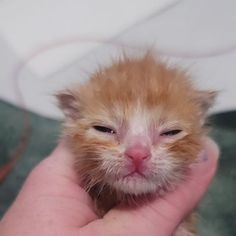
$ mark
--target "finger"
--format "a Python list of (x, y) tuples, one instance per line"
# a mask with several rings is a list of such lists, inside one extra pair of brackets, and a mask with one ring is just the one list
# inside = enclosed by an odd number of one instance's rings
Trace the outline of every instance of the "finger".
[(160, 236), (172, 235), (173, 232), (182, 219), (195, 207), (206, 191), (215, 173), (217, 166), (217, 161), (219, 154), (219, 150), (214, 142), (207, 138), (204, 141), (204, 147), (205, 151), (200, 162), (191, 166), (189, 176), (189, 178), (178, 187), (174, 192), (168, 193), (165, 197), (157, 199), (137, 209), (125, 209), (127, 210), (117, 209), (111, 210), (102, 220), (91, 223), (82, 229), (82, 235), (91, 235), (95, 229), (96, 231), (96, 235), (108, 235), (104, 232), (110, 232), (110, 235), (141, 235), (148, 235), (153, 236), (158, 234)]
[(65, 143), (61, 142), (54, 150), (51, 154), (35, 167), (32, 171), (24, 186), (24, 190), (29, 187), (30, 189), (34, 188), (34, 193), (39, 194), (46, 193), (44, 194), (64, 195), (79, 198), (80, 202), (84, 203), (90, 206), (92, 205), (91, 200), (87, 193), (79, 186), (80, 182), (79, 177), (74, 167), (74, 161), (75, 157), (73, 155), (69, 150), (65, 144)]
[[(16, 200), (1, 221), (0, 233), (5, 230), (12, 233), (11, 235), (38, 235), (37, 232), (45, 232), (39, 235), (52, 235), (46, 233), (51, 231), (53, 235), (70, 235), (68, 234), (57, 234), (61, 229), (61, 232), (66, 229), (71, 230), (73, 229), (77, 231), (79, 227), (88, 223), (98, 218), (92, 209), (92, 201), (86, 192), (78, 184), (76, 173), (73, 168), (73, 156), (67, 149), (64, 144), (60, 144), (52, 153), (49, 157), (42, 161), (30, 174), (23, 186)], [(9, 222), (16, 227), (8, 227)]]

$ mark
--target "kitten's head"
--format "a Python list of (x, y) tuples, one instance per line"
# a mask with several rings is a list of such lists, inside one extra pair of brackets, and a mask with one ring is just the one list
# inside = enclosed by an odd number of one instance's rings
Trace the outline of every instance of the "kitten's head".
[(78, 87), (72, 88), (58, 94), (59, 104), (66, 115), (64, 135), (76, 156), (76, 160), (78, 171), (89, 189), (96, 184), (107, 185), (116, 190), (124, 193), (138, 195), (167, 189), (175, 184), (184, 176), (187, 166), (194, 161), (201, 150), (201, 140), (204, 131), (203, 124), (205, 115), (215, 96), (214, 92), (195, 90), (191, 82), (185, 73), (178, 69), (169, 68), (163, 63), (156, 61), (152, 56), (148, 55), (140, 59), (131, 59), (125, 58), (115, 63), (111, 67), (103, 69), (94, 74), (88, 82)]

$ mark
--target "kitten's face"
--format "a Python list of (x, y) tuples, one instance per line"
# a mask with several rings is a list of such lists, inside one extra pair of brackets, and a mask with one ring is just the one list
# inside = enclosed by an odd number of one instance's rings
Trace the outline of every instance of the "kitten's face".
[(126, 60), (115, 64), (111, 67), (95, 74), (89, 82), (82, 86), (58, 95), (62, 107), (67, 117), (65, 124), (65, 137), (76, 155), (76, 165), (79, 173), (86, 183), (88, 189), (98, 183), (102, 186), (108, 185), (120, 192), (137, 195), (170, 189), (184, 177), (187, 166), (195, 160), (201, 149), (201, 138), (203, 134), (202, 125), (203, 117), (210, 100), (213, 96), (209, 93), (196, 91), (183, 73), (175, 69), (168, 69), (162, 64), (155, 62), (153, 58), (149, 56), (139, 60)]

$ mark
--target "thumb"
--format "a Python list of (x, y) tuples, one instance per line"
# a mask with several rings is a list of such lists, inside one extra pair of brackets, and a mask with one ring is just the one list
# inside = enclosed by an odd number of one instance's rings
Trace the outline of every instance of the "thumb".
[(204, 141), (204, 152), (202, 155), (201, 161), (190, 166), (189, 174), (189, 178), (184, 182), (174, 191), (165, 195), (164, 197), (157, 199), (147, 204), (135, 209), (113, 209), (102, 219), (91, 223), (82, 229), (83, 233), (82, 235), (92, 235), (91, 232), (96, 232), (96, 235), (104, 235), (108, 232), (112, 235), (151, 235), (149, 236), (155, 235), (164, 236), (171, 235), (179, 224), (191, 211), (197, 204), (203, 196), (207, 189), (216, 171), (217, 161), (219, 154), (219, 150), (216, 144), (210, 139), (206, 138)]

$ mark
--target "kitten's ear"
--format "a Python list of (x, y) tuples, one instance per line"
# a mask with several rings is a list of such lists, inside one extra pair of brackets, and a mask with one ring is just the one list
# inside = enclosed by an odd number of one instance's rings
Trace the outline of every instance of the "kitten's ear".
[(55, 95), (57, 99), (59, 107), (61, 108), (66, 118), (73, 119), (74, 119), (78, 118), (79, 114), (79, 109), (78, 98), (76, 98), (72, 91), (68, 90), (64, 90), (64, 91), (59, 92), (56, 94)]
[(212, 105), (214, 104), (216, 97), (218, 93), (217, 91), (196, 91), (196, 93), (194, 99), (197, 104), (199, 104), (201, 110), (201, 114), (204, 118), (205, 117), (207, 112)]

